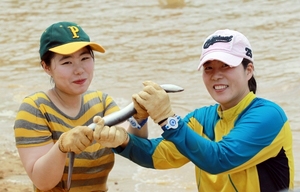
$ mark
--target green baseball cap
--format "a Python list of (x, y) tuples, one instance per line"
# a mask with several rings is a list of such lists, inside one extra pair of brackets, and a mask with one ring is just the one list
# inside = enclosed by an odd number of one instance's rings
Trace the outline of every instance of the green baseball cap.
[(86, 46), (90, 46), (92, 50), (94, 50), (103, 53), (105, 52), (105, 49), (100, 45), (94, 42), (90, 42), (90, 38), (78, 24), (71, 22), (59, 22), (53, 24), (44, 31), (41, 37), (40, 42), (40, 48), (39, 52), (41, 58), (47, 51), (51, 51), (59, 54), (66, 55), (71, 54)]

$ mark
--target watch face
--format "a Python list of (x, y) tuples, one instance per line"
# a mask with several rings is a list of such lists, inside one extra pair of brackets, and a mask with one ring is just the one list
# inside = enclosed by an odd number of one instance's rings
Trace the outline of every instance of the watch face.
[(132, 121), (131, 123), (132, 127), (137, 127), (138, 124), (136, 123), (138, 122)]
[(131, 116), (128, 120), (133, 128), (135, 128), (140, 129), (141, 127), (137, 121), (132, 117)]
[(172, 118), (173, 119), (170, 119), (169, 123), (170, 127), (176, 126), (177, 122), (176, 119)]
[(174, 129), (178, 128), (178, 122), (180, 118), (178, 115), (173, 116), (175, 117), (169, 117), (167, 122), (166, 129), (172, 129), (170, 128)]

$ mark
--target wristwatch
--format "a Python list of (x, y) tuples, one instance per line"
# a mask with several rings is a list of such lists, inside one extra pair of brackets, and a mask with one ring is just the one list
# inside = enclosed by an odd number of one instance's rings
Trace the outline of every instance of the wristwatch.
[(139, 123), (137, 121), (132, 115), (128, 120), (132, 127), (134, 128), (141, 129), (146, 123), (147, 122), (148, 118), (147, 118), (143, 120)]
[(167, 123), (163, 126), (162, 127), (163, 130), (165, 131), (171, 129), (177, 129), (178, 127), (178, 123), (180, 119), (180, 116), (179, 116), (175, 114), (174, 116), (170, 117), (167, 118)]

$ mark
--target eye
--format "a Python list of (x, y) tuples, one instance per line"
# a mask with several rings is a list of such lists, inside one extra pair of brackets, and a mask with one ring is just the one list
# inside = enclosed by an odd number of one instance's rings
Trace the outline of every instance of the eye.
[(71, 64), (73, 63), (70, 61), (65, 61), (67, 62), (63, 62), (62, 65)]
[(204, 70), (207, 71), (212, 69), (212, 67), (210, 66), (204, 66)]
[(81, 62), (82, 61), (88, 60), (92, 58), (91, 54), (89, 52), (86, 52), (82, 53), (80, 57), (81, 58)]
[(91, 58), (90, 56), (86, 56), (81, 59), (83, 60), (87, 60)]
[(230, 66), (224, 63), (222, 66), (222, 68), (230, 68)]

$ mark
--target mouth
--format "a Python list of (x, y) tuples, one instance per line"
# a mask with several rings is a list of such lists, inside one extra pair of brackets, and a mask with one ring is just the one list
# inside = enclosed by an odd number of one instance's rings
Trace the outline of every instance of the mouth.
[(73, 81), (73, 83), (77, 84), (81, 84), (85, 83), (86, 79), (81, 79)]
[(224, 90), (230, 86), (227, 85), (214, 85), (213, 87), (215, 90), (220, 91)]

